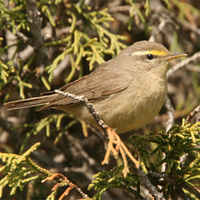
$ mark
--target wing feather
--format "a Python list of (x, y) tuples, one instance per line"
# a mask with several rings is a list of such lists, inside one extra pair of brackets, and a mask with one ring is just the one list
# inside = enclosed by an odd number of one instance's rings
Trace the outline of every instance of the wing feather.
[[(84, 95), (90, 102), (98, 101), (104, 99), (108, 96), (114, 93), (117, 93), (127, 88), (133, 80), (133, 76), (131, 72), (123, 69), (115, 69), (117, 68), (111, 69), (113, 68), (108, 67), (107, 63), (105, 63), (98, 68), (90, 74), (60, 88), (60, 90), (64, 92), (68, 92), (74, 94), (78, 96), (80, 95)], [(67, 105), (75, 103), (77, 103), (77, 101), (71, 98), (58, 94), (49, 104), (44, 107), (45, 108), (50, 107)]]
[[(108, 96), (126, 89), (130, 84), (133, 80), (133, 74), (129, 71), (122, 69), (117, 68), (116, 69), (114, 65), (110, 66), (110, 61), (108, 61), (95, 70), (90, 74), (79, 79), (71, 83), (65, 85), (59, 89), (60, 91), (67, 92), (74, 94), (78, 96), (83, 95), (91, 102), (98, 101), (104, 99)], [(71, 98), (65, 96), (61, 94), (57, 94), (53, 92), (48, 92), (44, 93), (39, 97), (35, 97), (27, 99), (9, 102), (4, 104), (10, 109), (15, 109), (45, 105), (40, 110), (48, 108), (61, 106), (68, 105), (76, 103), (80, 103), (75, 100)]]

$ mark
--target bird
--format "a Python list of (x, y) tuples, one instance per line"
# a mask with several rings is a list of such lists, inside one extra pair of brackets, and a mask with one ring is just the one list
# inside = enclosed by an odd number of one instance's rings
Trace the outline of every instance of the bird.
[[(187, 56), (187, 54), (181, 53), (172, 53), (165, 47), (161, 44), (155, 42), (145, 41), (140, 41), (134, 43), (122, 51), (115, 57), (102, 64), (91, 73), (61, 87), (59, 91), (71, 93), (77, 95), (84, 95), (93, 106), (95, 110), (99, 113), (100, 118), (110, 127), (116, 130), (116, 133), (119, 134), (138, 129), (144, 126), (154, 118), (160, 111), (164, 103), (167, 92), (167, 80), (166, 76), (168, 64), (169, 61), (177, 58)], [(3, 104), (10, 110), (26, 108), (30, 107), (43, 106), (40, 111), (45, 109), (52, 108), (66, 112), (71, 114), (77, 118), (93, 125), (97, 128), (100, 129), (97, 123), (82, 102), (79, 102), (69, 97), (56, 93), (54, 91), (45, 93), (38, 97), (34, 97), (26, 99), (13, 101)]]

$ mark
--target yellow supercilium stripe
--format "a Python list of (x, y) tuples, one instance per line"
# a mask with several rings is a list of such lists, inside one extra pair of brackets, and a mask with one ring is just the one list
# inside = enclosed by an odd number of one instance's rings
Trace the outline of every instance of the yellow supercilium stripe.
[(168, 53), (164, 51), (154, 50), (148, 51), (150, 50), (146, 51), (137, 51), (132, 53), (132, 55), (145, 55), (149, 54), (161, 56), (166, 56)]

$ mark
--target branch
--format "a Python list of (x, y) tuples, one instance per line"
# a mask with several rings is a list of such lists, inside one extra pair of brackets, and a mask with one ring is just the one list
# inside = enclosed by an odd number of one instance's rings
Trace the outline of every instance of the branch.
[(137, 169), (137, 174), (141, 183), (144, 187), (148, 189), (152, 196), (155, 197), (156, 200), (165, 200), (165, 198), (164, 198), (162, 193), (159, 193), (154, 185), (152, 185), (151, 181), (149, 179), (142, 169)]
[(173, 126), (174, 122), (174, 109), (172, 105), (171, 101), (168, 96), (167, 96), (165, 100), (165, 102), (164, 106), (166, 107), (167, 111), (168, 119), (166, 123), (166, 131), (167, 133), (172, 126)]
[[(200, 106), (197, 106), (189, 115), (186, 119), (185, 121), (185, 125), (189, 124), (194, 116), (198, 113), (200, 112)], [(198, 119), (198, 121), (199, 121), (199, 120)]]
[(177, 64), (172, 68), (168, 70), (167, 74), (167, 78), (168, 80), (170, 76), (171, 77), (174, 73), (175, 72), (180, 69), (183, 68), (183, 67), (191, 62), (193, 62), (199, 59), (200, 59), (200, 52), (195, 53), (193, 56), (192, 56), (188, 58), (185, 59)]
[[(174, 24), (172, 20), (171, 19), (167, 19), (163, 18), (162, 19), (160, 23), (157, 27), (157, 28), (153, 33), (149, 39), (150, 42), (156, 42), (156, 36), (160, 33), (164, 32), (164, 28), (165, 28), (167, 24), (172, 24), (170, 25), (174, 26)], [(160, 18), (160, 16), (156, 16), (159, 18)]]
[(59, 90), (55, 90), (55, 94), (56, 93), (63, 95), (67, 97), (70, 97), (77, 101), (82, 102), (84, 103), (89, 112), (89, 114), (90, 112), (99, 126), (100, 126), (104, 133), (106, 138), (108, 138), (109, 142), (108, 143), (108, 148), (107, 150), (103, 161), (102, 164), (106, 164), (109, 163), (110, 153), (112, 152), (115, 158), (119, 157), (118, 156), (119, 151), (121, 155), (123, 160), (124, 168), (122, 174), (123, 172), (124, 177), (126, 177), (129, 172), (128, 163), (126, 156), (127, 155), (132, 161), (135, 164), (136, 168), (139, 168), (140, 164), (140, 162), (135, 159), (121, 140), (117, 133), (113, 130), (109, 126), (105, 124), (103, 120), (102, 121), (99, 115), (95, 110), (92, 105), (85, 96), (77, 96), (73, 94), (67, 92), (63, 92)]
[(54, 191), (58, 189), (60, 187), (67, 186), (65, 185), (69, 186), (62, 194), (59, 199), (60, 200), (64, 199), (64, 197), (68, 195), (71, 190), (73, 189), (77, 192), (78, 192), (80, 196), (84, 199), (89, 198), (89, 196), (82, 191), (78, 186), (68, 180), (63, 174), (59, 173), (55, 173), (53, 174), (49, 177), (48, 177), (43, 180), (42, 179), (42, 183), (46, 182), (48, 180), (55, 180), (53, 179), (58, 178), (61, 182), (56, 184), (52, 189), (52, 191)]
[(93, 107), (93, 105), (89, 102), (87, 98), (82, 95), (83, 96), (77, 96), (73, 94), (67, 92), (63, 92), (59, 90), (55, 90), (55, 93), (61, 94), (67, 97), (69, 97), (80, 102), (83, 102), (88, 110), (94, 118), (98, 125), (99, 125), (107, 138), (108, 134), (107, 136), (107, 130), (108, 126), (102, 121), (104, 120), (101, 120), (99, 115), (98, 112), (97, 113)]
[(44, 41), (43, 37), (41, 33), (41, 24), (42, 22), (40, 17), (40, 13), (37, 8), (36, 1), (37, 0), (26, 0), (27, 6), (27, 12), (28, 20), (30, 27), (30, 31), (33, 37), (32, 41), (33, 45), (39, 56), (38, 57), (40, 67), (42, 65), (48, 65), (47, 49), (44, 45)]

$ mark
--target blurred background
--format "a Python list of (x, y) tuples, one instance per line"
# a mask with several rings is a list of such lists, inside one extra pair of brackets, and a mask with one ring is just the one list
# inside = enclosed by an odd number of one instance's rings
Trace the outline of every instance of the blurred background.
[[(91, 72), (102, 63), (114, 57), (123, 49), (137, 41), (146, 40), (154, 41), (162, 44), (172, 52), (188, 54), (186, 63), (180, 59), (171, 61), (169, 68), (175, 69), (168, 76), (168, 96), (174, 111), (174, 121), (169, 115), (169, 106), (164, 106), (158, 116), (151, 122), (136, 133), (145, 134), (151, 131), (155, 134), (162, 132), (170, 124), (182, 124), (182, 118), (186, 118), (193, 109), (200, 103), (200, 0), (142, 0), (138, 1), (128, 0), (74, 0), (40, 1), (2, 0), (0, 4), (0, 102), (0, 151), (6, 153), (22, 154), (38, 141), (42, 143), (39, 148), (31, 154), (31, 158), (40, 166), (52, 172), (59, 172), (63, 174), (91, 197), (95, 194), (94, 190), (87, 190), (88, 185), (93, 181), (92, 176), (100, 171), (109, 169), (122, 162), (111, 157), (109, 165), (101, 166), (105, 153), (106, 140), (103, 135), (90, 125), (79, 121), (68, 114), (51, 109), (37, 112), (35, 108), (8, 111), (3, 104), (8, 101), (37, 96), (46, 91), (56, 89)], [(54, 182), (48, 182), (42, 185), (39, 181), (32, 181), (27, 184), (23, 190), (10, 197), (10, 189), (7, 185), (3, 191), (3, 199), (45, 199), (49, 194)], [(119, 189), (111, 189), (103, 194), (102, 199), (126, 199), (133, 198), (129, 192)], [(119, 136), (129, 145), (128, 137), (136, 132), (132, 131)], [(76, 199), (81, 197), (76, 193), (72, 191), (66, 199)], [(198, 122), (198, 114), (194, 120)], [(62, 188), (58, 195), (62, 193)]]

